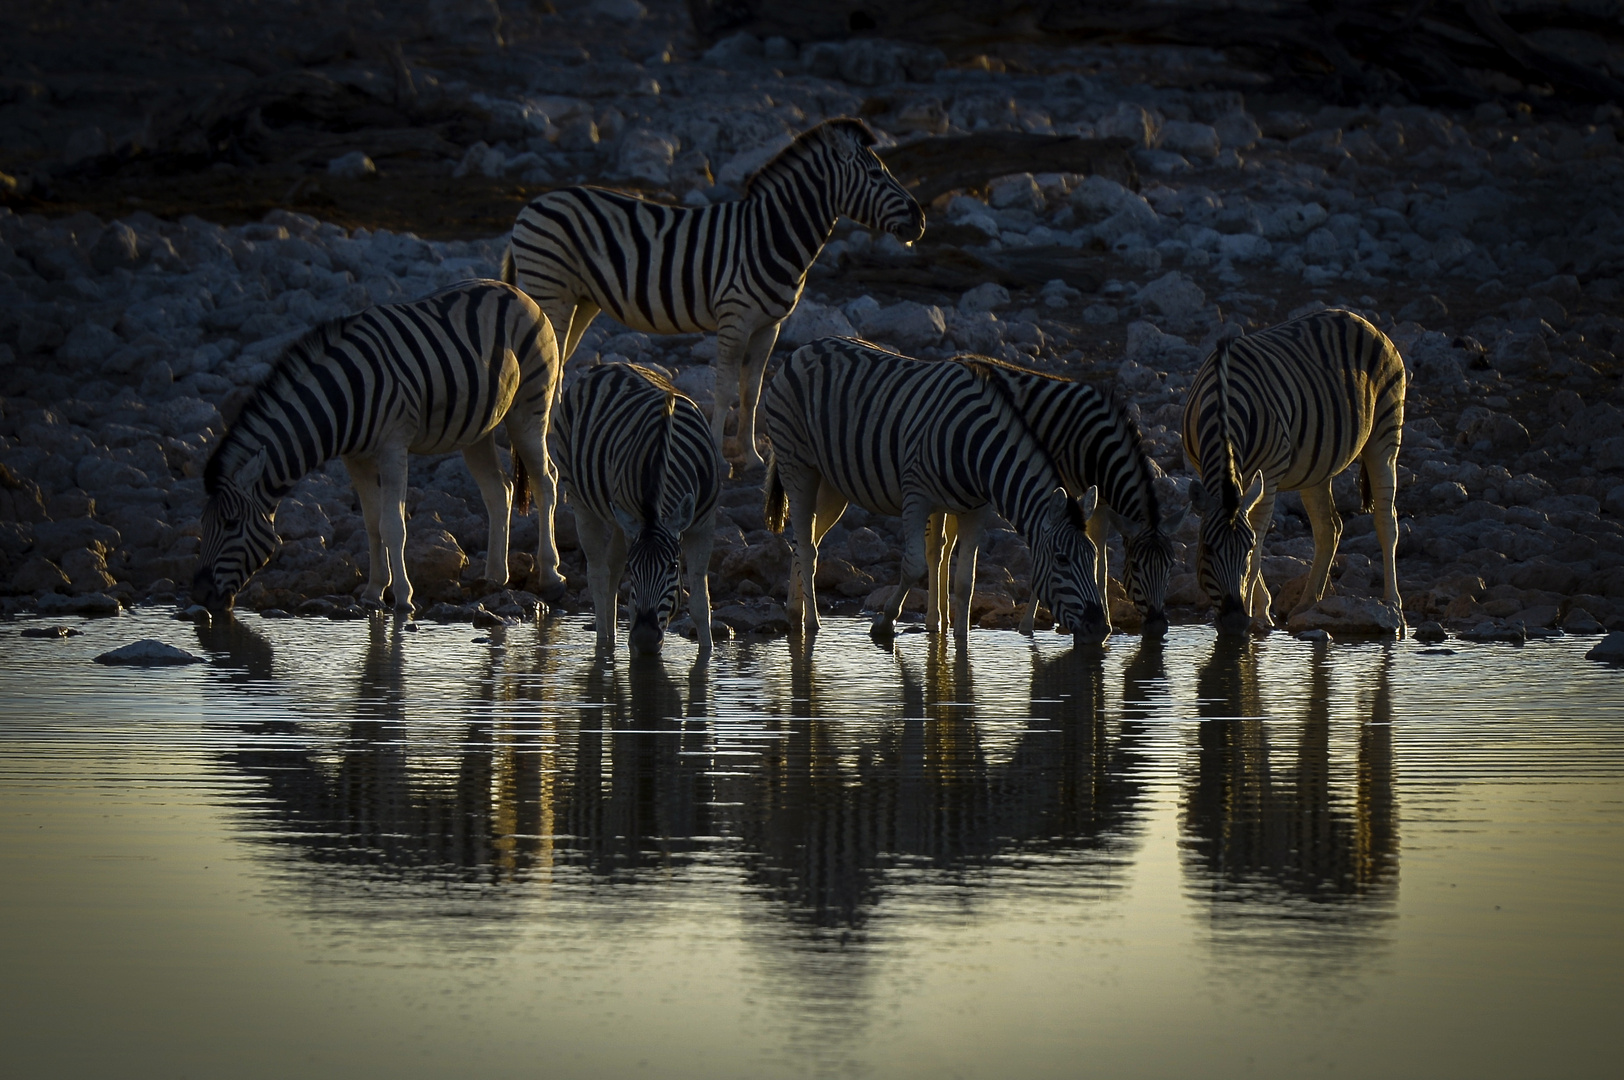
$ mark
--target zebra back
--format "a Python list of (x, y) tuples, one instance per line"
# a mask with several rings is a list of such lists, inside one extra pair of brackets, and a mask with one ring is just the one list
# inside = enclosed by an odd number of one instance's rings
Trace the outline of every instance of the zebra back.
[(1222, 490), (1225, 508), (1234, 509), (1246, 478), (1261, 470), (1268, 490), (1296, 490), (1325, 482), (1345, 469), (1371, 443), (1396, 450), (1401, 437), (1405, 383), (1403, 361), (1389, 339), (1358, 314), (1327, 308), (1234, 341), (1221, 343), (1193, 380), (1183, 419), (1184, 449), (1197, 473)]
[(251, 471), (262, 499), (277, 500), (303, 476), (332, 457), (374, 450), (384, 438), (406, 436), (412, 452), (433, 453), (466, 446), (494, 428), (512, 407), (544, 413), (550, 406), (558, 368), (552, 330), (533, 301), (511, 286), (490, 280), (459, 284), (414, 301), (377, 306), (318, 326), (290, 345), (252, 395), (211, 456), (204, 472), (205, 491), (215, 496), (226, 482)]

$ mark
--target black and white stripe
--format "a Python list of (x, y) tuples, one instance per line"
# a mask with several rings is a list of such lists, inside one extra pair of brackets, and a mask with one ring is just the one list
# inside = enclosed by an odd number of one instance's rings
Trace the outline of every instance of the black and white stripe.
[(370, 575), (363, 601), (381, 605), (384, 590), (392, 586), (396, 609), (410, 612), (412, 591), (404, 563), (407, 455), (461, 451), (483, 495), (490, 522), (485, 578), (501, 586), (507, 582), (510, 503), (514, 490), (503, 472), (495, 440), (497, 427), (505, 428), (515, 452), (515, 475), (523, 507), (526, 472), (542, 514), (536, 566), (543, 592), (556, 596), (564, 587), (552, 534), (554, 479), (544, 443), (560, 370), (553, 330), (532, 300), (508, 284), (474, 280), (414, 301), (373, 307), (315, 328), (288, 348), (222, 439), (205, 468), (206, 503), (193, 601), (226, 610), (249, 577), (268, 561), (277, 544), (272, 518), (279, 500), (302, 476), (335, 456), (343, 459), (360, 499), (369, 539)]
[[(1146, 632), (1166, 631), (1164, 605), (1173, 559), (1171, 536), (1182, 525), (1185, 510), (1169, 516), (1160, 503), (1154, 482), (1158, 470), (1144, 449), (1137, 427), (1120, 404), (1091, 384), (979, 357), (958, 357), (956, 361), (977, 363), (1003, 382), (1027, 426), (1051, 456), (1069, 493), (1080, 495), (1092, 486), (1099, 489), (1100, 511), (1090, 518), (1088, 531), (1097, 548), (1096, 585), (1101, 597), (1107, 596), (1107, 561), (1105, 543), (1110, 527), (1123, 535), (1125, 559), (1124, 581), (1129, 598), (1144, 615)], [(931, 621), (943, 618), (949, 545), (943, 548), (943, 560), (932, 580)], [(1031, 634), (1037, 601), (1031, 601), (1021, 624), (1021, 632)]]
[(631, 572), (632, 612), (628, 643), (633, 654), (657, 654), (665, 628), (680, 600), (680, 562), (686, 560), (690, 610), (703, 656), (712, 650), (708, 575), (722, 465), (699, 406), (673, 388), (662, 376), (634, 364), (611, 364), (589, 368), (563, 393), (554, 428), (554, 455), (587, 559), (600, 648), (614, 649), (618, 589), (624, 573)]
[(764, 398), (765, 421), (774, 456), (768, 470), (767, 520), (779, 532), (789, 516), (795, 564), (789, 599), (810, 630), (818, 626), (814, 588), (818, 543), (851, 501), (874, 513), (903, 516), (905, 541), (901, 583), (876, 622), (887, 627), (899, 614), (908, 589), (927, 574), (926, 526), (932, 514), (955, 514), (963, 544), (952, 601), (955, 629), (961, 641), (966, 637), (976, 555), (984, 530), (995, 512), (1008, 520), (1032, 548), (1032, 589), (1080, 640), (1103, 640), (1109, 629), (1094, 578), (1095, 548), (1085, 532), (1097, 493), (1091, 489), (1080, 503), (1067, 496), (1058, 470), (1027, 425), (994, 368), (974, 361), (947, 363), (913, 360), (852, 339), (828, 337), (797, 350), (768, 387)]
[(875, 136), (857, 119), (828, 120), (804, 133), (749, 180), (743, 199), (697, 208), (670, 206), (595, 187), (571, 187), (548, 192), (528, 204), (516, 220), (503, 275), (536, 299), (562, 336), (566, 362), (599, 310), (637, 331), (660, 334), (716, 331), (718, 371), (710, 430), (719, 448), (735, 385), (740, 403), (738, 434), (745, 467), (761, 465), (754, 438), (754, 415), (765, 366), (782, 321), (797, 304), (806, 275), (841, 215), (912, 242), (924, 231), (924, 212), (872, 151)]
[(1385, 603), (1400, 608), (1396, 574), (1397, 521), (1394, 500), (1406, 385), (1403, 361), (1390, 340), (1362, 317), (1329, 308), (1236, 340), (1224, 339), (1195, 376), (1183, 417), (1185, 452), (1200, 478), (1191, 485), (1191, 505), (1202, 518), (1198, 554), (1198, 576), (1218, 608), (1219, 629), (1242, 633), (1252, 621), (1269, 627), (1271, 598), (1261, 574), (1260, 555), (1278, 491), (1299, 491), (1313, 528), (1315, 553), (1308, 583), (1293, 613), (1313, 606), (1321, 599), (1342, 526), (1332, 497), (1332, 480), (1356, 460), (1360, 461), (1364, 509), (1372, 512), (1383, 556)]

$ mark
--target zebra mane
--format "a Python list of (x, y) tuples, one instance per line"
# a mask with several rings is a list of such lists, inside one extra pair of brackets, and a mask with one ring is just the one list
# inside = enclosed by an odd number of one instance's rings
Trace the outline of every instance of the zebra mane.
[(355, 316), (347, 315), (326, 321), (310, 329), (287, 346), (272, 364), (269, 373), (261, 378), (208, 459), (203, 474), (205, 494), (212, 496), (217, 493), (220, 483), (263, 443), (250, 435), (248, 422), (263, 409), (265, 401), (274, 387), (308, 365), (312, 356), (321, 355), (341, 336), (346, 325)]
[(1226, 336), (1218, 343), (1215, 363), (1217, 402), (1224, 459), (1223, 474), (1220, 485), (1223, 505), (1226, 512), (1233, 513), (1238, 510), (1241, 492), (1235, 452), (1230, 404), (1230, 338)]
[(864, 121), (854, 118), (844, 117), (827, 120), (797, 135), (791, 143), (760, 167), (745, 180), (743, 189), (745, 197), (750, 195), (761, 178), (774, 172), (790, 159), (799, 156), (806, 147), (824, 139), (831, 133), (840, 132), (849, 133), (863, 148), (875, 145), (876, 137)]

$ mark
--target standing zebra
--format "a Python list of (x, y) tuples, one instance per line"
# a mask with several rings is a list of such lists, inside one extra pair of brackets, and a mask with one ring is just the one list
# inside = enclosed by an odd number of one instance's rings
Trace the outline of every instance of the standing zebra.
[(1203, 588), (1218, 606), (1217, 624), (1222, 632), (1244, 632), (1251, 621), (1271, 627), (1270, 596), (1260, 569), (1261, 543), (1272, 521), (1274, 501), (1278, 491), (1299, 491), (1312, 525), (1316, 551), (1309, 578), (1293, 614), (1314, 606), (1322, 597), (1342, 526), (1332, 497), (1332, 480), (1356, 459), (1360, 461), (1363, 510), (1374, 511), (1374, 526), (1382, 548), (1385, 603), (1401, 611), (1396, 574), (1397, 521), (1394, 502), (1406, 383), (1403, 361), (1390, 340), (1361, 316), (1328, 308), (1234, 341), (1225, 338), (1194, 377), (1183, 418), (1184, 451), (1200, 478), (1191, 484), (1191, 505), (1202, 518), (1198, 550), (1198, 574)]
[(690, 612), (697, 631), (701, 657), (709, 656), (712, 646), (708, 576), (723, 465), (698, 406), (654, 372), (629, 363), (591, 367), (563, 393), (554, 430), (554, 455), (587, 557), (599, 648), (614, 650), (619, 583), (630, 566), (633, 610), (628, 642), (632, 654), (657, 654), (664, 630), (680, 599), (680, 561), (687, 560)]
[(563, 337), (562, 358), (567, 361), (599, 310), (638, 331), (660, 334), (716, 331), (718, 367), (710, 430), (719, 449), (735, 385), (739, 396), (738, 436), (745, 469), (763, 465), (755, 446), (755, 412), (765, 368), (781, 324), (797, 303), (808, 271), (842, 214), (911, 242), (924, 232), (924, 212), (873, 152), (874, 136), (860, 120), (837, 118), (806, 131), (747, 181), (743, 198), (700, 208), (675, 207), (593, 187), (564, 188), (538, 196), (518, 214), (502, 275), (535, 298)]
[(564, 590), (553, 539), (554, 476), (544, 444), (560, 370), (553, 330), (532, 300), (508, 284), (473, 280), (414, 301), (378, 306), (318, 326), (290, 346), (232, 424), (206, 465), (200, 558), (192, 589), (193, 600), (215, 610), (229, 610), (237, 592), (269, 559), (277, 544), (272, 518), (279, 500), (304, 475), (336, 455), (343, 459), (359, 497), (369, 540), (369, 579), (363, 602), (376, 606), (392, 584), (396, 610), (410, 614), (412, 593), (404, 562), (407, 453), (436, 454), (460, 449), (483, 495), (490, 525), (485, 577), (499, 586), (507, 582), (510, 499), (514, 492), (501, 467), (494, 432), (504, 426), (513, 447), (521, 512), (527, 500), (526, 481), (534, 486), (541, 513), (536, 567), (545, 593), (554, 598)]
[[(1107, 596), (1107, 562), (1105, 541), (1111, 527), (1124, 536), (1125, 580), (1129, 597), (1144, 615), (1144, 632), (1165, 633), (1167, 626), (1164, 604), (1173, 558), (1171, 536), (1183, 522), (1187, 509), (1172, 517), (1164, 516), (1153, 482), (1157, 471), (1144, 449), (1136, 425), (1121, 406), (1091, 384), (979, 357), (959, 357), (954, 360), (983, 366), (990, 377), (1000, 379), (1029, 429), (1053, 460), (1068, 491), (1075, 495), (1097, 486), (1100, 493), (1100, 510), (1089, 519), (1088, 532), (1097, 549), (1096, 586), (1101, 597)], [(941, 553), (931, 578), (930, 621), (934, 630), (945, 616), (948, 558), (953, 550), (954, 522), (944, 521), (946, 544), (934, 540), (935, 518), (927, 551)], [(1031, 600), (1019, 629), (1026, 635), (1033, 632), (1037, 599)]]
[(1095, 548), (1085, 531), (1098, 494), (1093, 488), (1078, 502), (1066, 495), (1059, 473), (992, 367), (972, 361), (949, 363), (914, 360), (848, 338), (826, 338), (797, 350), (770, 384), (763, 401), (772, 454), (767, 477), (766, 517), (770, 528), (781, 533), (787, 516), (793, 527), (794, 564), (789, 601), (811, 631), (818, 627), (814, 585), (818, 542), (852, 501), (875, 513), (903, 516), (905, 543), (900, 583), (875, 623), (885, 629), (899, 616), (907, 591), (927, 574), (926, 525), (932, 513), (954, 513), (965, 545), (952, 601), (956, 634), (961, 643), (966, 639), (976, 556), (983, 531), (994, 512), (1009, 520), (1032, 548), (1032, 588), (1079, 640), (1103, 641), (1110, 630), (1094, 580)]

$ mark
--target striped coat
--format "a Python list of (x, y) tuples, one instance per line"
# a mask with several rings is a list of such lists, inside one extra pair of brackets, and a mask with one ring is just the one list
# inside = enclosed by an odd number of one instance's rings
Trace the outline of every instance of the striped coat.
[(712, 648), (708, 577), (722, 465), (699, 407), (653, 371), (632, 364), (609, 364), (587, 369), (562, 396), (554, 429), (554, 458), (586, 553), (600, 648), (613, 651), (619, 583), (630, 570), (633, 609), (628, 640), (633, 653), (658, 653), (664, 629), (678, 604), (681, 585), (679, 561), (686, 560), (690, 609), (703, 656)]
[(1022, 419), (1003, 382), (987, 364), (916, 361), (852, 339), (826, 338), (797, 350), (768, 387), (763, 405), (773, 456), (768, 472), (767, 519), (775, 532), (792, 523), (796, 575), (791, 584), (791, 606), (805, 605), (802, 616), (809, 630), (817, 627), (814, 582), (818, 541), (851, 501), (871, 512), (902, 516), (906, 536), (901, 583), (877, 621), (885, 628), (898, 616), (907, 590), (927, 574), (926, 523), (932, 514), (956, 514), (964, 547), (952, 603), (959, 639), (966, 635), (975, 561), (982, 533), (994, 513), (1006, 518), (1032, 547), (1032, 588), (1080, 639), (1103, 640), (1109, 629), (1094, 580), (1095, 549), (1085, 532), (1096, 494), (1091, 490), (1080, 506), (1066, 494), (1054, 463)]
[(560, 375), (552, 329), (532, 300), (508, 284), (473, 280), (410, 302), (380, 305), (315, 328), (288, 348), (225, 434), (207, 464), (200, 559), (192, 590), (193, 601), (226, 610), (248, 578), (268, 561), (277, 544), (272, 517), (279, 500), (302, 476), (335, 456), (343, 459), (359, 497), (369, 537), (370, 575), (362, 600), (377, 606), (392, 585), (396, 609), (410, 613), (412, 593), (404, 558), (407, 455), (461, 451), (483, 495), (490, 522), (485, 578), (499, 587), (507, 582), (510, 505), (514, 490), (501, 467), (494, 435), (503, 427), (512, 443), (521, 498), (528, 476), (542, 513), (536, 565), (543, 591), (554, 597), (564, 590), (552, 534), (554, 480), (544, 441)]
[(516, 219), (503, 276), (534, 297), (562, 335), (566, 362), (599, 310), (634, 329), (656, 335), (716, 331), (718, 374), (710, 429), (719, 448), (735, 385), (740, 401), (738, 436), (745, 466), (761, 466), (754, 435), (754, 417), (765, 367), (781, 323), (798, 302), (807, 272), (842, 215), (912, 242), (924, 231), (924, 212), (873, 152), (874, 135), (858, 120), (831, 120), (806, 131), (748, 181), (743, 199), (697, 208), (671, 206), (597, 188), (571, 187), (548, 192), (528, 204)]
[(1183, 417), (1184, 451), (1200, 478), (1191, 485), (1192, 506), (1202, 518), (1197, 567), (1200, 580), (1217, 605), (1219, 628), (1240, 633), (1251, 623), (1270, 627), (1270, 595), (1261, 575), (1260, 556), (1278, 491), (1299, 491), (1313, 527), (1315, 554), (1308, 581), (1293, 614), (1313, 606), (1322, 596), (1342, 527), (1332, 496), (1332, 480), (1356, 460), (1360, 461), (1364, 509), (1372, 512), (1383, 559), (1385, 601), (1397, 611), (1401, 606), (1396, 577), (1397, 520), (1394, 504), (1406, 385), (1403, 361), (1390, 340), (1366, 320), (1345, 310), (1325, 309), (1219, 346), (1195, 375)]

